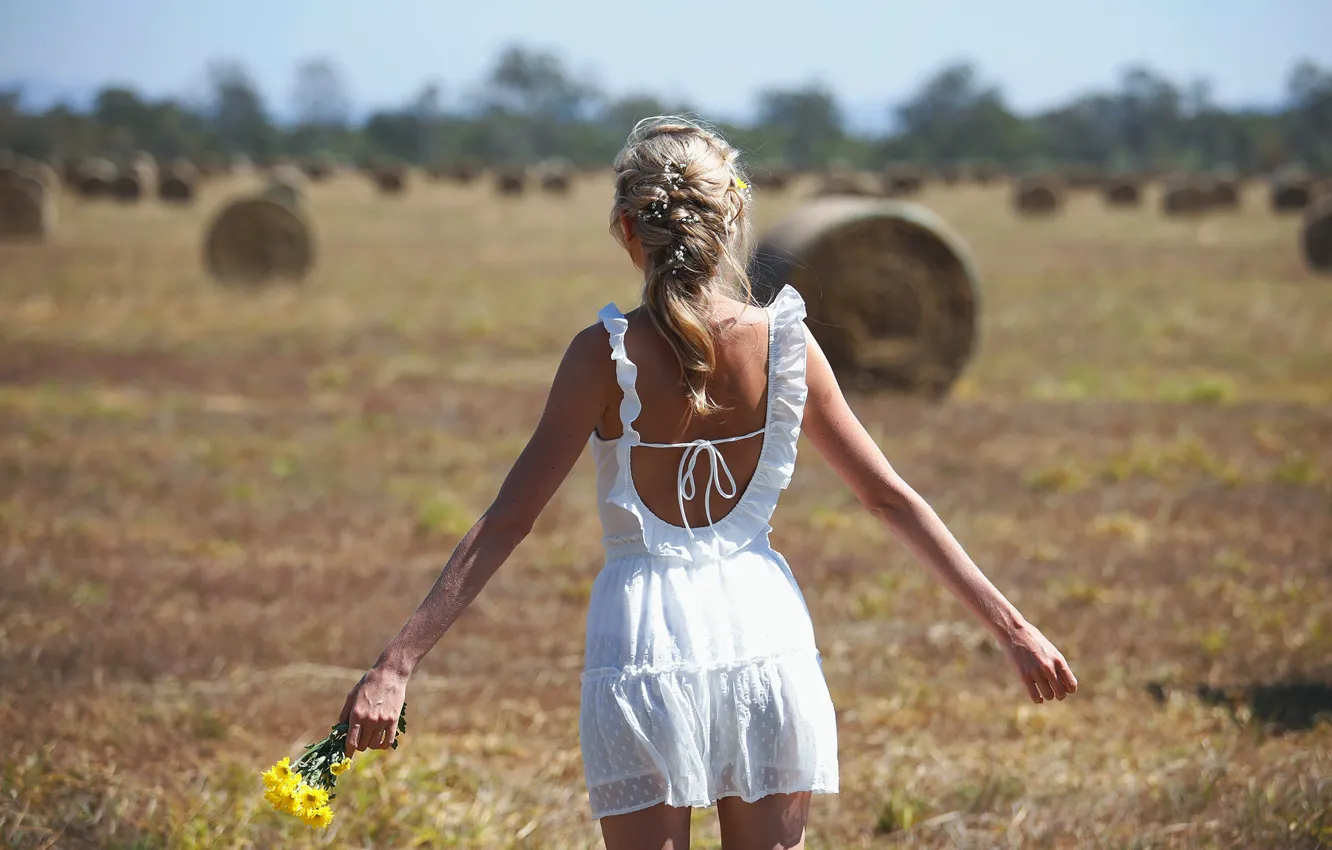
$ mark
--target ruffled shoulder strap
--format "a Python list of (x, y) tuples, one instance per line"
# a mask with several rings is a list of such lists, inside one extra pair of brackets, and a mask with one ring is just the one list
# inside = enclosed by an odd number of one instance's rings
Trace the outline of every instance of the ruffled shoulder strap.
[(769, 405), (764, 452), (765, 456), (761, 462), (761, 478), (778, 490), (787, 488), (793, 474), (798, 440), (808, 393), (806, 378), (807, 343), (803, 321), (806, 315), (806, 306), (798, 292), (787, 284), (768, 307), (770, 320), (769, 363)]
[(617, 382), (622, 392), (619, 414), (623, 432), (622, 441), (632, 446), (639, 442), (639, 436), (633, 425), (641, 412), (642, 406), (636, 389), (637, 367), (628, 357), (625, 342), (628, 320), (613, 302), (608, 304), (597, 313), (608, 334), (612, 359), (615, 364)]

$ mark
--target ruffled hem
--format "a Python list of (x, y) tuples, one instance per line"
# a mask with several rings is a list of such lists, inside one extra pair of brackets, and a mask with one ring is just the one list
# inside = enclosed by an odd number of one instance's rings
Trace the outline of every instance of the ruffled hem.
[(654, 515), (641, 503), (632, 481), (631, 452), (641, 439), (633, 424), (643, 408), (636, 387), (637, 368), (628, 357), (624, 339), (629, 322), (612, 302), (598, 313), (608, 333), (619, 386), (623, 394), (620, 416), (624, 432), (614, 446), (618, 465), (615, 484), (605, 500), (631, 514), (642, 530), (644, 545), (650, 554), (670, 556), (688, 560), (721, 558), (741, 550), (756, 538), (771, 532), (769, 523), (781, 491), (788, 487), (793, 476), (804, 407), (807, 399), (805, 334), (801, 323), (806, 315), (805, 303), (793, 287), (786, 285), (769, 306), (769, 352), (768, 397), (762, 448), (754, 476), (734, 508), (710, 529), (689, 530), (668, 524)]
[(597, 817), (639, 809), (662, 801), (675, 806), (704, 806), (723, 796), (740, 796), (751, 801), (770, 794), (803, 790), (836, 790), (838, 774), (836, 716), (815, 650), (811, 648), (718, 664), (681, 663), (613, 671), (591, 670), (581, 686), (580, 737), (590, 804)]
[(768, 796), (806, 792), (818, 795), (839, 794), (839, 783), (835, 781), (830, 783), (794, 783), (792, 787), (782, 787), (767, 789), (754, 793), (728, 792), (711, 797), (694, 800), (672, 800), (669, 794), (642, 803), (604, 811), (593, 810), (593, 819), (598, 819), (631, 813), (664, 803), (673, 807), (707, 808), (715, 805), (718, 800), (729, 797), (738, 797), (748, 804)]

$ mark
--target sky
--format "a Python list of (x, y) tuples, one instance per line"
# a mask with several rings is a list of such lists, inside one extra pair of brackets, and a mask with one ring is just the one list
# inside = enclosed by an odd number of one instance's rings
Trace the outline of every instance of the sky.
[(1005, 3), (992, 0), (732, 0), (645, 2), (514, 0), (462, 3), (451, 0), (240, 0), (0, 0), (0, 85), (22, 85), (28, 103), (86, 94), (107, 83), (128, 84), (148, 96), (201, 96), (209, 61), (235, 59), (250, 73), (276, 113), (290, 112), (295, 68), (304, 59), (327, 56), (341, 69), (357, 111), (404, 104), (432, 78), (455, 103), (489, 71), (499, 49), (512, 43), (555, 51), (576, 72), (589, 76), (611, 95), (646, 92), (693, 104), (709, 118), (743, 118), (750, 113), (757, 93), (769, 87), (822, 83), (836, 93), (854, 124), (870, 123), (917, 88), (933, 72), (956, 59), (972, 60), (1020, 112), (1054, 106), (1081, 92), (1112, 87), (1128, 65), (1143, 62), (1175, 81), (1210, 78), (1215, 99), (1225, 105), (1271, 105), (1280, 100), (1290, 68), (1302, 57), (1332, 67), (1332, 0), (1031, 0)]

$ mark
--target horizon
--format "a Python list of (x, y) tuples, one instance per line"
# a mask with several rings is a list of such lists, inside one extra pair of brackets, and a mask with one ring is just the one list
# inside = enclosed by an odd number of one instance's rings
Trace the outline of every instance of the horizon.
[[(752, 20), (718, 49), (697, 39), (674, 39), (661, 62), (643, 61), (643, 40), (668, 37), (710, 8), (694, 0), (676, 3), (680, 24), (640, 27), (632, 38), (614, 28), (622, 6), (594, 0), (572, 15), (530, 0), (499, 8), (468, 7), (452, 14), (426, 2), (397, 2), (388, 9), (413, 8), (412, 27), (378, 27), (338, 11), (356, 8), (347, 0), (299, 0), (274, 8), (249, 0), (211, 8), (179, 7), (166, 0), (138, 0), (116, 11), (97, 8), (86, 0), (54, 0), (39, 6), (8, 10), (0, 37), (0, 86), (21, 89), (23, 109), (43, 109), (62, 101), (84, 107), (100, 88), (125, 85), (147, 98), (196, 101), (203, 95), (208, 64), (233, 59), (249, 74), (275, 120), (288, 120), (295, 69), (304, 60), (327, 57), (341, 70), (357, 120), (376, 110), (398, 108), (431, 80), (441, 83), (445, 105), (456, 109), (490, 70), (500, 50), (512, 44), (556, 53), (574, 76), (591, 79), (610, 98), (639, 93), (688, 104), (713, 119), (747, 121), (762, 90), (820, 83), (834, 92), (851, 130), (880, 130), (891, 124), (890, 111), (934, 73), (956, 61), (971, 61), (983, 80), (998, 86), (1010, 108), (1024, 116), (1053, 108), (1089, 92), (1115, 89), (1124, 70), (1143, 65), (1180, 86), (1206, 79), (1218, 106), (1269, 110), (1281, 104), (1289, 71), (1301, 60), (1332, 63), (1320, 33), (1332, 30), (1332, 7), (1318, 0), (1286, 0), (1263, 7), (1239, 0), (1179, 0), (1167, 10), (1139, 0), (1108, 10), (1087, 4), (1028, 3), (1025, 16), (994, 9), (976, 0), (959, 0), (960, 12), (873, 4), (870, 0), (837, 0), (797, 26), (778, 20), (781, 9), (749, 0), (733, 4), (736, 17)], [(1034, 55), (1021, 44), (1033, 41), (1043, 45)], [(893, 38), (898, 30), (911, 30), (912, 39)], [(393, 18), (381, 9), (374, 22)]]

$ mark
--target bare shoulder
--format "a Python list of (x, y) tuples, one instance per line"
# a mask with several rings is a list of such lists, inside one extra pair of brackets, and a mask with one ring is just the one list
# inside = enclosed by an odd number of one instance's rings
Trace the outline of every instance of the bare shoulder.
[(605, 376), (614, 382), (614, 368), (608, 334), (604, 326), (598, 322), (584, 328), (573, 337), (565, 354), (565, 366), (575, 369), (578, 373), (589, 376)]

